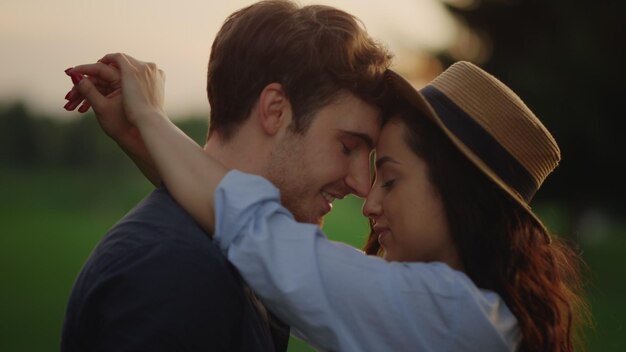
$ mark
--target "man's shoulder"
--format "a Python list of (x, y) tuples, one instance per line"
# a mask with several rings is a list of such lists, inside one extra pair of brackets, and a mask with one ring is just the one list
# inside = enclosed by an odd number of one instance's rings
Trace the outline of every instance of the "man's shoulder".
[(269, 336), (256, 318), (246, 298), (241, 277), (209, 238), (162, 188), (152, 193), (112, 228), (93, 251), (75, 282), (67, 307), (62, 340), (63, 350), (86, 350), (80, 346), (109, 346), (109, 350), (166, 350), (179, 350), (183, 345), (185, 350), (206, 350), (214, 347), (218, 350), (244, 350), (236, 347), (236, 338), (244, 333), (244, 339), (271, 347)]
[[(122, 273), (128, 274), (141, 275), (141, 270), (132, 271), (139, 267), (151, 272), (164, 272), (179, 269), (181, 273), (181, 279), (187, 277), (196, 281), (195, 275), (203, 275), (202, 280), (210, 280), (210, 276), (233, 276), (233, 269), (219, 249), (210, 238), (184, 209), (180, 207), (164, 188), (158, 188), (138, 204), (107, 233), (97, 245), (85, 265), (91, 275), (118, 275)], [(188, 270), (190, 266), (197, 270)]]
[(111, 228), (101, 241), (100, 246), (109, 244), (123, 242), (132, 247), (143, 247), (147, 245), (172, 245), (181, 247), (187, 246), (190, 251), (204, 251), (208, 248), (216, 248), (209, 236), (197, 223), (171, 196), (165, 188), (161, 187), (155, 190), (140, 202)]
[[(148, 195), (124, 216), (109, 232), (107, 236), (113, 234), (119, 236), (129, 232), (137, 233), (141, 234), (145, 233), (156, 232), (157, 234), (146, 239), (147, 240), (151, 238), (161, 241), (168, 237), (186, 241), (204, 242), (210, 238), (189, 214), (178, 204), (164, 187), (159, 187)], [(177, 236), (181, 233), (190, 234), (189, 236)]]

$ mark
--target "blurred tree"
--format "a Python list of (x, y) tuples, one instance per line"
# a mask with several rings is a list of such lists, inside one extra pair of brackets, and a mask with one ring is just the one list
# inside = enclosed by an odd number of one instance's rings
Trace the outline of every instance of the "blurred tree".
[(96, 147), (94, 139), (98, 137), (98, 127), (93, 119), (80, 118), (65, 127), (68, 129), (66, 143), (64, 143), (63, 160), (65, 164), (71, 167), (93, 167), (99, 163), (103, 162), (102, 157), (96, 151)]
[[(626, 108), (622, 78), (626, 78), (624, 64), (625, 47), (623, 17), (624, 3), (619, 1), (601, 0), (592, 2), (556, 0), (485, 0), (473, 2), (475, 6), (461, 7), (450, 6), (450, 10), (473, 31), (482, 34), (484, 46), (490, 50), (490, 56), (482, 66), (513, 88), (536, 113), (553, 133), (561, 148), (563, 157), (560, 167), (547, 181), (542, 191), (537, 195), (542, 199), (553, 198), (565, 201), (574, 215), (591, 208), (600, 207), (623, 213), (624, 207), (622, 200), (626, 194), (622, 182), (626, 177), (626, 159), (621, 155), (626, 149), (626, 139), (623, 135), (625, 125), (621, 117)], [(450, 54), (441, 56), (446, 63), (464, 58)]]
[(26, 106), (23, 102), (16, 102), (1, 109), (0, 114), (0, 161), (7, 164), (19, 166), (33, 165), (40, 161), (39, 145), (38, 140), (37, 124), (28, 113)]
[[(29, 112), (25, 104), (19, 101), (15, 103), (0, 105), (0, 167), (11, 167), (15, 168), (28, 167), (65, 168), (70, 170), (81, 169), (96, 171), (100, 174), (127, 172), (135, 172), (136, 168), (117, 145), (102, 132), (92, 112), (68, 121), (62, 121), (57, 118), (35, 115)], [(207, 119), (197, 116), (189, 116), (175, 123), (199, 144), (203, 145), (206, 139), (207, 125)]]

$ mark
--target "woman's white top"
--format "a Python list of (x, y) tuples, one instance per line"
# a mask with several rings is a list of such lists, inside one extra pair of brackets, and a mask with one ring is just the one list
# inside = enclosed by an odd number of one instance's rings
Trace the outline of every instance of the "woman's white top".
[(281, 205), (278, 189), (262, 177), (231, 170), (220, 183), (215, 193), (216, 223), (214, 239), (223, 252), (239, 271), (246, 281), (272, 312), (295, 329), (296, 334), (321, 350), (340, 351), (515, 351), (519, 343), (520, 335), (517, 320), (497, 293), (479, 288), (464, 274), (442, 263), (411, 263), (389, 262), (373, 256), (368, 256), (350, 246), (328, 240), (318, 226), (296, 222), (291, 213)]

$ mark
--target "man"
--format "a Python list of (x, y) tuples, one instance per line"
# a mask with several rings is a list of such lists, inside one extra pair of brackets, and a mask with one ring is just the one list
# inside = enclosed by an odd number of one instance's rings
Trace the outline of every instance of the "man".
[[(227, 167), (265, 176), (280, 188), (283, 203), (299, 221), (319, 223), (330, 210), (333, 200), (351, 193), (365, 197), (369, 188), (369, 154), (377, 138), (381, 120), (378, 99), (381, 95), (384, 72), (391, 60), (387, 52), (371, 40), (353, 17), (336, 9), (320, 6), (299, 7), (288, 1), (264, 1), (238, 11), (227, 19), (214, 41), (209, 63), (207, 91), (211, 108), (209, 136), (204, 151)], [(289, 329), (274, 318), (255, 297), (209, 237), (171, 197), (165, 188), (160, 187), (137, 206), (103, 238), (81, 271), (69, 299), (62, 337), (62, 351), (170, 351), (174, 350), (259, 351), (286, 350)], [(161, 183), (140, 137), (125, 118), (119, 93), (106, 91), (108, 100), (94, 108), (103, 129), (142, 166), (142, 171), (157, 185)], [(115, 76), (117, 71), (104, 60), (100, 63), (78, 66), (68, 71), (77, 86), (68, 96), (67, 110), (74, 110), (85, 96), (95, 97), (97, 76)], [(155, 68), (118, 53), (137, 66)], [(91, 75), (91, 80), (81, 80), (83, 74)]]

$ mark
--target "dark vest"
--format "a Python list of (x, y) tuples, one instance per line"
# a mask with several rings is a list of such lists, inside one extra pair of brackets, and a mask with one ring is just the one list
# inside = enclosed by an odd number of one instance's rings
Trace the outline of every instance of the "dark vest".
[(62, 351), (260, 351), (286, 351), (290, 329), (267, 311), (209, 237), (186, 212), (175, 202), (164, 188), (159, 188), (140, 203), (109, 231), (94, 250), (83, 267), (74, 285), (68, 302), (61, 342)]

